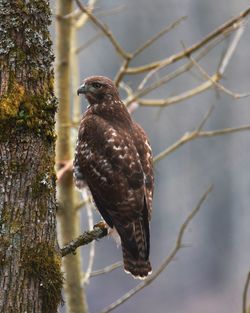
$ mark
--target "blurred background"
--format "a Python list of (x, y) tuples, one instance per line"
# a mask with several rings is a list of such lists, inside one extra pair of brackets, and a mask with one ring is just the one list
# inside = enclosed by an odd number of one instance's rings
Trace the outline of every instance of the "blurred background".
[[(177, 257), (153, 283), (119, 307), (113, 312), (126, 313), (124, 312), (218, 313), (241, 312), (243, 288), (250, 263), (250, 172), (250, 135), (248, 131), (218, 137), (197, 139), (188, 143), (155, 164), (155, 184), (154, 209), (151, 227), (151, 258), (153, 269), (157, 268), (173, 247), (181, 224), (210, 184), (214, 187), (211, 194), (189, 226), (184, 238), (184, 244), (188, 246), (180, 250)], [(237, 15), (249, 6), (249, 0), (157, 0), (153, 1), (145, 0), (105, 0), (97, 1), (95, 8), (101, 11), (120, 8), (111, 14), (100, 15), (100, 19), (106, 23), (124, 48), (128, 51), (132, 51), (165, 26), (183, 15), (189, 18), (142, 53), (130, 65), (137, 66), (164, 58), (183, 49), (183, 45), (188, 46), (196, 42), (229, 19)], [(228, 95), (213, 88), (188, 100), (165, 108), (139, 107), (133, 114), (134, 118), (144, 127), (150, 139), (154, 155), (156, 155), (179, 139), (184, 133), (194, 130), (212, 105), (214, 109), (204, 128), (206, 130), (214, 130), (250, 124), (250, 98), (236, 100)], [(91, 278), (86, 286), (87, 301), (90, 313), (96, 313), (134, 287), (138, 282), (119, 268), (110, 273)], [(88, 76), (98, 74), (113, 78), (121, 65), (121, 61), (106, 38), (102, 37), (79, 54), (79, 71), (81, 80)], [(233, 91), (238, 92), (250, 91), (250, 30), (247, 24), (246, 29), (225, 73), (222, 84)], [(204, 80), (197, 70), (192, 70), (151, 93), (150, 98), (162, 98), (178, 94), (196, 86)], [(115, 262), (121, 260), (121, 250), (111, 238), (104, 238), (96, 243), (96, 251), (93, 269), (98, 269)], [(208, 73), (212, 75), (219, 63), (223, 52), (233, 36), (218, 45), (201, 63)], [(79, 46), (89, 40), (98, 30), (89, 22), (78, 33), (77, 42)], [(125, 76), (125, 82), (134, 89), (142, 79), (143, 75)], [(88, 261), (89, 247), (83, 247), (81, 251), (85, 269)], [(186, 60), (165, 69), (162, 73), (169, 73)], [(81, 231), (86, 230), (87, 223), (83, 213)], [(86, 101), (81, 99), (82, 112), (86, 109)], [(52, 35), (55, 40), (55, 28), (53, 23), (51, 30)], [(55, 4), (52, 0), (52, 9), (55, 13)], [(65, 312), (65, 307), (61, 307), (60, 312)], [(95, 211), (97, 222), (99, 217)]]

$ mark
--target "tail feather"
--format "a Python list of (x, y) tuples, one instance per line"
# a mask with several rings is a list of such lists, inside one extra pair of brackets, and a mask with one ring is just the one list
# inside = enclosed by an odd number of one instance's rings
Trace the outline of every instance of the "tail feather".
[(138, 258), (139, 259), (135, 259), (129, 255), (123, 248), (124, 271), (127, 273), (130, 273), (134, 278), (139, 279), (145, 279), (148, 275), (152, 273), (152, 270), (151, 265), (149, 260), (145, 260)]
[(124, 268), (125, 272), (129, 272), (136, 278), (143, 279), (147, 277), (152, 271), (151, 265), (149, 259), (149, 232), (148, 225), (149, 224), (145, 225), (145, 221), (143, 218), (139, 217), (136, 221), (129, 225), (121, 231), (120, 230), (121, 243), (122, 247), (124, 264)]

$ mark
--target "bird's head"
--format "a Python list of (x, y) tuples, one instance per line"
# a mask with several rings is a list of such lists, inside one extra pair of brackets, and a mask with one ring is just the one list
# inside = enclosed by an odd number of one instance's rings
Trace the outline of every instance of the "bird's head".
[(115, 85), (112, 80), (106, 77), (102, 76), (93, 76), (89, 77), (84, 80), (82, 85), (78, 88), (77, 92), (78, 96), (80, 94), (84, 94), (86, 97), (89, 103), (92, 104), (100, 103), (106, 100), (112, 100), (119, 99), (119, 94), (117, 89)]

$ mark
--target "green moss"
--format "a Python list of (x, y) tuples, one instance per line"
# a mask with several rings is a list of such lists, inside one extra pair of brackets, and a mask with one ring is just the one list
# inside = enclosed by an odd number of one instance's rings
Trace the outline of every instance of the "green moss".
[[(55, 122), (54, 118), (56, 110), (57, 104), (56, 100), (53, 94), (49, 91), (44, 90), (39, 94), (31, 95), (24, 91), (24, 87), (15, 83), (13, 87), (9, 93), (1, 98), (0, 103), (0, 130), (10, 124), (11, 128), (16, 127), (23, 131), (26, 129), (34, 131), (38, 136), (46, 136), (51, 142), (55, 140), (54, 126)], [(52, 87), (46, 86), (44, 89)], [(6, 131), (3, 132), (6, 134)]]
[(17, 116), (19, 109), (20, 104), (24, 97), (24, 88), (22, 85), (15, 83), (17, 84), (13, 84), (12, 88), (12, 92), (7, 95), (2, 96), (0, 100), (0, 119), (8, 118), (12, 117)]
[(63, 277), (60, 269), (61, 267), (61, 256), (55, 251), (55, 247), (51, 246), (46, 242), (41, 242), (35, 247), (30, 248), (26, 248), (22, 253), (22, 266), (28, 276), (32, 277), (34, 280), (39, 282), (39, 292), (41, 293), (42, 303), (42, 312), (45, 313), (55, 312), (58, 306), (62, 300), (61, 291), (63, 283)]

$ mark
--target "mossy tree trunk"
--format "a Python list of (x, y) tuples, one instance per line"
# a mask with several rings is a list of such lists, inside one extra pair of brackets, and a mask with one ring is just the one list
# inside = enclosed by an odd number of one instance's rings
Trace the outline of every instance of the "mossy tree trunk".
[(0, 0), (0, 7), (0, 176), (0, 313), (11, 313), (56, 313), (58, 305), (61, 300), (62, 277), (60, 269), (61, 259), (57, 243), (55, 216), (56, 212), (54, 158), (55, 154), (54, 117), (56, 109), (56, 102), (53, 92), (53, 77), (51, 43), (48, 30), (50, 19), (49, 3), (45, 0)]
[[(65, 126), (71, 124), (71, 95), (70, 72), (71, 68), (70, 60), (71, 40), (72, 23), (71, 19), (66, 19), (58, 18), (56, 22), (56, 91), (59, 103), (57, 119), (57, 135), (58, 135), (56, 152), (58, 164), (72, 160), (73, 156), (72, 143), (72, 133), (70, 127)], [(67, 172), (62, 177), (58, 185), (58, 196), (59, 208), (58, 212), (59, 224), (59, 235), (62, 246), (79, 235), (79, 213), (76, 209), (75, 192), (75, 188), (73, 182), (72, 172)], [(67, 312), (72, 313), (87, 313), (87, 303), (84, 288), (81, 284), (82, 269), (81, 268), (81, 258), (80, 251), (77, 251), (75, 255), (68, 255), (63, 258), (63, 270), (65, 274), (65, 295)], [(74, 3), (70, 0), (57, 0), (57, 16), (64, 16), (72, 12)]]

